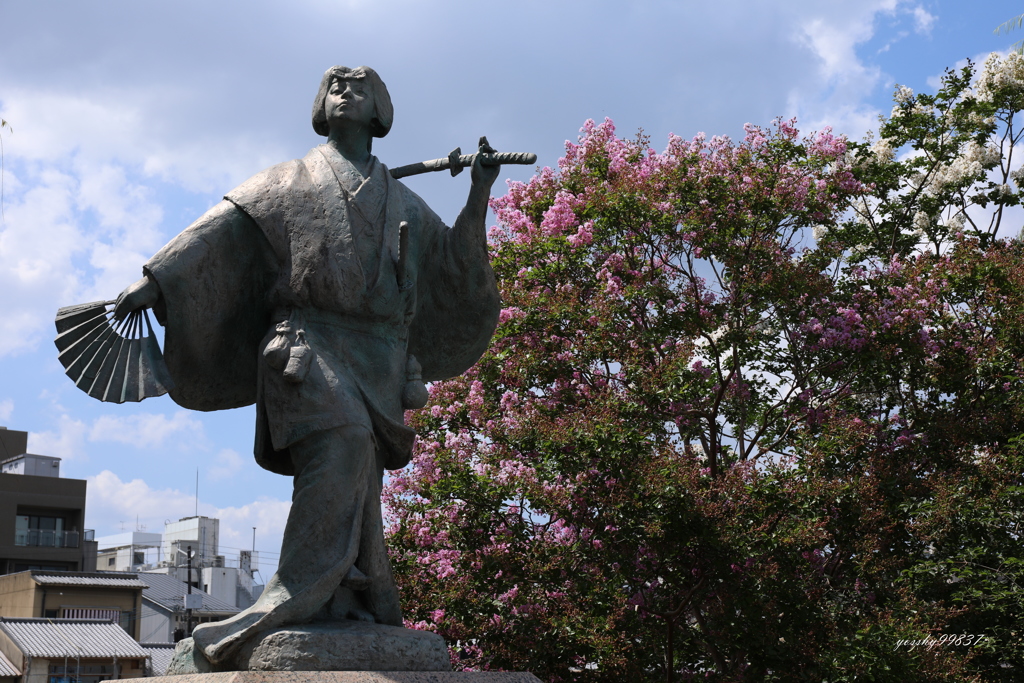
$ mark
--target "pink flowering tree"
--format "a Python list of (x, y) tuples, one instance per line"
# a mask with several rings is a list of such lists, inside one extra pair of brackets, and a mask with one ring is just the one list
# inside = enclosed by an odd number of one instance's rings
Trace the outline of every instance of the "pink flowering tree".
[[(952, 681), (1024, 664), (1017, 651), (996, 644), (1015, 607), (1013, 526), (1018, 468), (1020, 326), (1024, 305), (1019, 244), (1001, 239), (980, 212), (1001, 213), (1017, 204), (1011, 158), (1015, 81), (991, 77), (992, 95), (966, 72), (951, 74), (932, 104), (904, 91), (879, 143), (852, 143), (826, 129), (802, 138), (793, 121), (747, 127), (742, 140), (671, 137), (664, 152), (653, 151), (645, 138), (621, 140), (610, 122), (588, 122), (560, 162), (491, 203), (499, 221), (491, 235), (492, 257), (505, 305), (489, 352), (466, 376), (430, 386), (430, 405), (410, 418), (420, 435), (412, 466), (392, 476), (385, 492), (392, 554), (410, 623), (446, 636), (456, 669), (526, 669), (546, 680), (855, 680), (867, 676)], [(980, 629), (987, 614), (993, 642), (976, 647), (916, 647), (905, 644), (951, 628)], [(956, 161), (1009, 129), (1009, 148), (961, 168)], [(969, 574), (987, 586), (984, 600), (947, 578)], [(968, 521), (955, 515), (967, 499), (986, 513)]]

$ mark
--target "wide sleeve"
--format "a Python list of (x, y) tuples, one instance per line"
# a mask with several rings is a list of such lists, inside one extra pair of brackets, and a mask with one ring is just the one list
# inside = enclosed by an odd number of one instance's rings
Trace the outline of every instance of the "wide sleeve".
[(502, 303), (490, 263), (485, 236), (461, 234), (455, 229), (447, 227), (435, 213), (418, 197), (406, 190), (411, 196), (411, 215), (415, 216), (416, 233), (409, 240), (416, 242), (416, 262), (414, 315), (410, 329), (408, 349), (418, 360), (422, 367), (424, 381), (434, 381), (458, 376), (475, 364), (487, 348), (496, 327)]
[(161, 301), (156, 310), (159, 320), (165, 327), (164, 359), (176, 386), (169, 395), (178, 404), (189, 409), (208, 411), (240, 407), (256, 401), (258, 346), (268, 328), (270, 313), (267, 309), (267, 294), (276, 276), (276, 260), (267, 238), (252, 219), (230, 202), (223, 200), (164, 247), (143, 268), (155, 279), (161, 291)]

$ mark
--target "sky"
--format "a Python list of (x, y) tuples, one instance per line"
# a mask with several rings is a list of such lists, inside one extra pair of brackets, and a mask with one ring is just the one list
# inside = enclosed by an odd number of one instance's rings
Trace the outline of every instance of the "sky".
[[(197, 513), (218, 517), (229, 566), (255, 541), (263, 579), (273, 572), (290, 503), (291, 479), (261, 470), (252, 459), (254, 408), (200, 414), (180, 408), (166, 396), (124, 405), (101, 403), (75, 388), (56, 359), (53, 319), (59, 306), (110, 299), (141, 276), (141, 264), (236, 185), (272, 164), (302, 156), (321, 141), (310, 126), (310, 108), (322, 73), (333, 64), (373, 66), (388, 86), (396, 112), (390, 135), (374, 142), (374, 153), (390, 167), (445, 156), (456, 146), (471, 152), (482, 134), (499, 150), (535, 152), (540, 166), (553, 166), (586, 119), (612, 118), (623, 137), (643, 130), (655, 148), (664, 149), (669, 133), (742, 136), (744, 122), (767, 125), (776, 117), (796, 117), (806, 131), (828, 127), (859, 140), (890, 111), (895, 84), (932, 92), (944, 69), (1007, 48), (1024, 33), (996, 36), (992, 29), (1024, 10), (1018, 2), (945, 0), (773, 0), (664, 1), (306, 0), (288, 2), (64, 3), (0, 0), (0, 118), (4, 119), (2, 214), (0, 218), (0, 425), (29, 432), (29, 452), (62, 457), (62, 476), (89, 480), (86, 525), (100, 536), (131, 530), (162, 532), (164, 523)], [(465, 201), (470, 177), (435, 173), (406, 181), (450, 224)], [(526, 181), (537, 169), (505, 166), (501, 177)]]

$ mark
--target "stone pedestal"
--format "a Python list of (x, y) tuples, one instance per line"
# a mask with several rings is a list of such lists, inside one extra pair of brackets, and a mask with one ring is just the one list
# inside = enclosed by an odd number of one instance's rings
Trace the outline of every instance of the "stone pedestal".
[(262, 671), (267, 672), (392, 671), (429, 672), (450, 671), (450, 660), (444, 639), (435, 633), (358, 621), (343, 621), (326, 624), (313, 624), (287, 627), (271, 630), (243, 646), (232, 662), (214, 667), (199, 653), (195, 652), (191, 638), (179, 642), (167, 671), (171, 675)]
[(242, 671), (157, 677), (146, 680), (152, 683), (541, 683), (540, 679), (529, 673), (523, 672), (394, 672), (364, 671), (328, 672), (258, 672)]

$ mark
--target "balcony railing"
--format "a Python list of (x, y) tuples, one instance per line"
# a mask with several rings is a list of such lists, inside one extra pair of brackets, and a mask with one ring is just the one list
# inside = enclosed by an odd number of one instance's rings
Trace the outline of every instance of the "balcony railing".
[(66, 531), (60, 532), (49, 530), (27, 529), (29, 530), (16, 530), (15, 537), (15, 546), (75, 548), (79, 547), (80, 531)]

